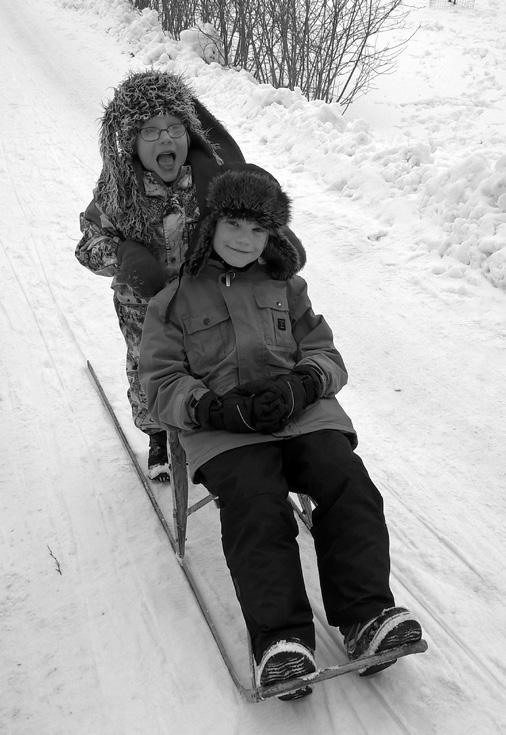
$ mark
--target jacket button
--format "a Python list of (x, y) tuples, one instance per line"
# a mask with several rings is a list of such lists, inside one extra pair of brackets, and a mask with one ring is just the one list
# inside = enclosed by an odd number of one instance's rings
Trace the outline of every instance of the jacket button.
[(277, 307), (281, 307), (282, 306), (282, 302), (278, 301), (277, 300), (276, 305)]
[(203, 324), (205, 325), (209, 325), (210, 321), (210, 319), (206, 317), (206, 318), (203, 319)]

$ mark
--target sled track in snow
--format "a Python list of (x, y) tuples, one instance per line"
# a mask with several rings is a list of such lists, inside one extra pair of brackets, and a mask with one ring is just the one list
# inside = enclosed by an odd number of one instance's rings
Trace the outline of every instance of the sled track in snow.
[[(55, 374), (58, 378), (62, 390), (66, 393), (66, 388), (58, 365), (48, 344), (44, 330), (39, 318), (36, 310), (33, 305), (33, 300), (29, 298), (26, 290), (22, 281), (18, 275), (3, 241), (0, 240), (1, 245), (13, 276), (16, 281), (33, 317), (35, 323), (40, 337), (45, 347), (48, 360), (50, 361)], [(61, 316), (61, 313), (56, 302), (55, 303)]]
[(438, 625), (441, 629), (459, 648), (473, 663), (477, 667), (484, 673), (494, 686), (498, 687), (499, 692), (504, 696), (504, 679), (497, 674), (481, 659), (474, 653), (461, 637), (460, 637), (446, 624), (442, 618), (438, 615), (424, 602), (423, 598), (414, 591), (414, 585), (409, 585), (404, 577), (393, 571), (392, 575), (406, 591), (410, 595), (416, 600), (420, 607), (426, 610), (432, 621)]
[[(427, 604), (422, 596), (416, 592), (416, 586), (408, 582), (404, 574), (397, 567), (392, 573), (392, 577), (398, 581), (410, 596), (417, 601), (418, 605), (426, 611), (430, 617), (438, 626), (466, 655), (487, 677), (493, 685), (499, 687), (500, 692), (504, 693), (504, 685), (502, 676), (491, 668), (483, 659), (478, 657), (461, 637), (433, 610)], [(445, 547), (453, 556), (460, 563), (467, 567), (477, 578), (481, 582), (486, 582), (485, 578), (463, 554), (450, 542), (446, 539), (426, 521), (424, 517), (405, 502), (400, 493), (393, 488), (392, 484), (385, 484), (383, 481), (382, 485), (409, 514), (418, 523), (436, 539), (437, 543)], [(408, 543), (410, 537), (402, 528), (395, 518), (389, 517), (388, 522), (389, 527), (400, 538), (404, 538)]]
[[(457, 559), (464, 565), (482, 582), (486, 581), (480, 570), (475, 567), (469, 559), (451, 542), (447, 539), (430, 524), (422, 514), (416, 510), (404, 500), (401, 493), (394, 488), (394, 483), (388, 479), (381, 482), (381, 488), (386, 490), (409, 514), (413, 518), (428, 532)], [(393, 525), (392, 521), (389, 517), (389, 525)]]

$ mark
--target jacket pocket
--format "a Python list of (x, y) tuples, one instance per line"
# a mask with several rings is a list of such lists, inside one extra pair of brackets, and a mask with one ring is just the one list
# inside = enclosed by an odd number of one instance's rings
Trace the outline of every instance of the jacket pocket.
[(285, 294), (267, 293), (260, 292), (255, 293), (256, 304), (258, 308), (264, 333), (265, 344), (271, 348), (295, 352), (297, 348), (297, 346), (292, 334), (289, 310), (287, 300)]
[(182, 317), (184, 331), (185, 349), (192, 373), (197, 376), (202, 377), (207, 375), (224, 359), (233, 351), (235, 344), (231, 327), (230, 318), (227, 309), (220, 309), (200, 314), (196, 316), (190, 315)]

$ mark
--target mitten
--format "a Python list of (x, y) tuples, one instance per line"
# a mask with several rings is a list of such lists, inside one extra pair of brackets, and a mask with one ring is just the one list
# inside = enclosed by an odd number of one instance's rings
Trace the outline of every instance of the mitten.
[(127, 283), (139, 296), (145, 299), (149, 299), (161, 290), (165, 284), (167, 274), (163, 265), (141, 244), (132, 240), (126, 240), (119, 245), (117, 252), (118, 261), (120, 266), (117, 276), (118, 283)]
[(251, 433), (256, 431), (253, 425), (252, 408), (252, 397), (240, 393), (236, 389), (232, 389), (222, 396), (217, 396), (214, 392), (209, 391), (201, 397), (195, 408), (196, 419), (202, 428), (207, 429), (214, 428), (236, 433)]
[[(308, 366), (299, 366), (289, 373), (277, 376), (271, 379), (253, 381), (238, 387), (243, 392), (253, 394), (253, 423), (259, 431), (270, 433), (280, 429), (290, 421), (300, 416), (303, 410), (321, 397), (323, 386), (317, 371), (313, 368)], [(261, 428), (270, 423), (278, 426), (269, 429)]]
[(316, 370), (310, 367), (297, 367), (291, 372), (285, 375), (280, 375), (275, 378), (276, 385), (291, 404), (291, 410), (288, 416), (288, 420), (292, 420), (298, 418), (306, 408), (320, 398), (322, 391), (322, 383)]
[(241, 394), (252, 398), (252, 425), (259, 433), (272, 433), (280, 430), (286, 425), (291, 408), (291, 402), (289, 394), (284, 394), (272, 379), (261, 379), (256, 381), (252, 381), (248, 383), (237, 386), (237, 391)]
[(323, 391), (323, 384), (319, 372), (313, 367), (307, 365), (295, 366), (291, 374), (302, 380), (305, 396), (303, 409), (314, 403), (322, 397)]

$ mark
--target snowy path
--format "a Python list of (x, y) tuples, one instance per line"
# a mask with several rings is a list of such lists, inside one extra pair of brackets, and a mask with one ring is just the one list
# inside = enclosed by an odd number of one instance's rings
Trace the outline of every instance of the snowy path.
[(242, 121), (240, 104), (234, 106), (218, 83), (210, 94), (205, 74), (195, 80), (196, 89), (236, 135), (250, 159), (273, 170), (294, 196), (295, 228), (302, 236), (310, 257), (306, 272), (316, 307), (328, 316), (352, 378), (342, 398), (360, 431), (360, 451), (383, 492), (391, 531), (394, 592), (422, 619), (430, 652), (399, 664), (377, 679), (365, 682), (349, 676), (320, 686), (309, 700), (290, 706), (276, 702), (254, 706), (243, 703), (233, 688), (153, 512), (86, 375), (85, 358), (92, 359), (138, 449), (141, 438), (130, 428), (123, 373), (123, 343), (115, 322), (108, 281), (90, 275), (74, 261), (78, 213), (88, 201), (99, 169), (96, 135), (100, 104), (131, 62), (97, 22), (48, 1), (27, 0), (19, 8), (0, 0), (0, 66), (4, 70), (0, 100), (0, 327), (2, 336), (0, 553), (3, 559), (0, 652), (0, 730), (8, 735), (247, 735), (315, 732), (322, 735), (344, 732), (363, 735), (497, 735), (506, 730), (504, 592), (506, 579), (504, 513), (506, 422), (503, 296), (486, 283), (461, 293), (451, 278), (438, 279), (424, 267), (424, 255), (413, 254), (402, 240), (384, 249), (367, 236), (378, 231), (378, 221), (359, 204), (319, 188), (306, 171), (292, 172), (274, 145), (258, 142), (265, 132)]

